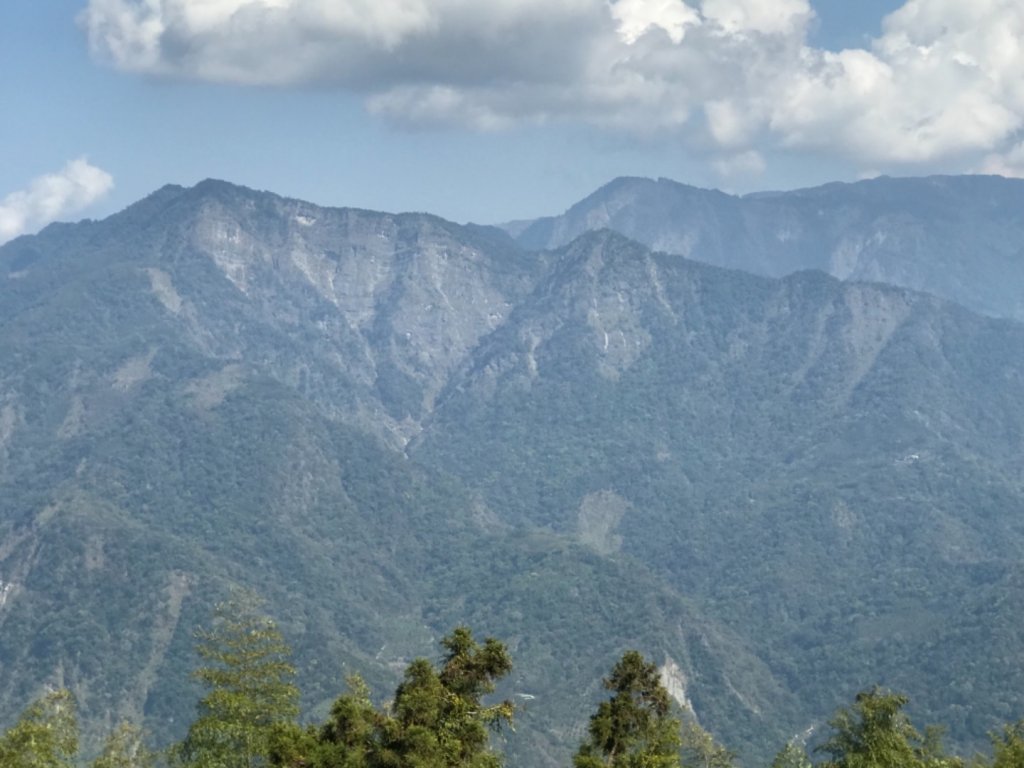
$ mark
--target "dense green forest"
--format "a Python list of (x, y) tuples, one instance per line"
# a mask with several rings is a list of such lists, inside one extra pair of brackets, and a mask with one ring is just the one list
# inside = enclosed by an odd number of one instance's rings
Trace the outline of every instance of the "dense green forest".
[(669, 690), (748, 765), (765, 765), (793, 734), (822, 732), (828, 715), (870, 682), (908, 693), (914, 721), (943, 723), (951, 751), (966, 755), (989, 748), (986, 734), (1024, 713), (1020, 620), (1024, 604), (1024, 329), (909, 290), (803, 272), (779, 280), (722, 269), (649, 249), (609, 232), (588, 233), (558, 251), (530, 252), (496, 229), (460, 226), (426, 215), (323, 208), (215, 181), (187, 189), (170, 186), (105, 221), (56, 226), (0, 247), (0, 732), (44, 690), (69, 689), (77, 702), (81, 753), (93, 757), (116, 722), (135, 722), (161, 746), (185, 739), (201, 684), (191, 676), (193, 631), (232, 583), (259, 591), (291, 644), (304, 723), (326, 718), (348, 675), (360, 672), (379, 704), (451, 626), (469, 626), (505, 642), (516, 666), (497, 683), (499, 696), (523, 703), (500, 747), (516, 768), (553, 768), (570, 762), (607, 671), (625, 648), (637, 648), (671, 674)]
[[(236, 591), (230, 599), (217, 605), (210, 627), (196, 630), (196, 650), (201, 662), (192, 675), (206, 688), (184, 740), (157, 751), (148, 745), (141, 727), (127, 722), (114, 727), (90, 768), (338, 768), (501, 768), (503, 761), (498, 738), (505, 729), (513, 729), (518, 705), (509, 699), (493, 700), (498, 682), (513, 670), (507, 646), (493, 637), (477, 642), (469, 628), (460, 625), (441, 640), (442, 658), (437, 665), (424, 657), (411, 661), (390, 701), (375, 705), (370, 688), (358, 674), (348, 677), (348, 690), (337, 697), (325, 721), (300, 724), (300, 700), (290, 648), (274, 620), (260, 612), (261, 602), (253, 593)], [(607, 695), (599, 702), (572, 761), (574, 768), (736, 768), (737, 756), (672, 701), (656, 665), (635, 650), (627, 650), (602, 682)], [(919, 732), (904, 711), (908, 697), (876, 687), (858, 693), (853, 703), (838, 710), (828, 723), (830, 732), (811, 747), (797, 738), (781, 746), (770, 768), (1021, 768), (1024, 764), (1024, 719), (991, 733), (991, 754), (964, 757), (947, 753), (942, 744), (943, 727), (930, 726)], [(0, 738), (0, 768), (69, 768), (81, 762), (75, 700), (67, 689), (58, 689), (39, 698)]]

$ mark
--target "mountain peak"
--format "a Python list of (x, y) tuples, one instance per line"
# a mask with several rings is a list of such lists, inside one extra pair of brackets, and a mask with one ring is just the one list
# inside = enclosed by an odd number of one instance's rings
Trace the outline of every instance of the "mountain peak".
[(601, 187), (582, 201), (569, 209), (571, 211), (578, 206), (584, 205), (589, 201), (606, 199), (610, 197), (626, 194), (639, 195), (679, 195), (718, 196), (728, 198), (733, 196), (719, 190), (699, 187), (664, 177), (651, 178), (647, 177), (621, 176), (614, 179)]
[(224, 199), (243, 195), (250, 196), (261, 194), (253, 190), (222, 180), (207, 178), (190, 187), (172, 183), (166, 184), (128, 207), (114, 217), (137, 217), (148, 218), (161, 212), (169, 205), (181, 200), (202, 199), (213, 197)]
[(889, 283), (941, 296), (986, 314), (1024, 319), (1021, 288), (1024, 284), (1024, 262), (1019, 257), (1024, 237), (1024, 223), (1019, 214), (1024, 201), (1024, 181), (990, 176), (935, 176), (920, 178), (881, 177), (852, 183), (839, 182), (787, 192), (766, 192), (737, 197), (717, 191), (695, 188), (668, 179), (616, 178), (570, 208), (562, 215), (519, 226), (514, 235), (521, 245), (535, 250), (559, 248), (589, 230), (610, 228), (651, 248), (720, 266), (778, 278), (799, 270), (817, 269), (841, 279)]
[(280, 197), (273, 193), (255, 189), (221, 179), (211, 178), (206, 178), (197, 183), (189, 190), (192, 194), (207, 197), (229, 198)]

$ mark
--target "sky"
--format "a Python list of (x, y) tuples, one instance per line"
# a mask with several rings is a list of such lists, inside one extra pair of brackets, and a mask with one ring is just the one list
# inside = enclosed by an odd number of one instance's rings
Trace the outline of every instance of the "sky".
[(429, 211), (453, 220), (489, 223), (556, 214), (618, 175), (661, 177), (736, 193), (802, 187), (887, 174), (984, 173), (1024, 176), (1024, 4), (1019, 0), (0, 0), (0, 243), (56, 220), (105, 217), (170, 182), (189, 186), (209, 176), (326, 205), (393, 211)]

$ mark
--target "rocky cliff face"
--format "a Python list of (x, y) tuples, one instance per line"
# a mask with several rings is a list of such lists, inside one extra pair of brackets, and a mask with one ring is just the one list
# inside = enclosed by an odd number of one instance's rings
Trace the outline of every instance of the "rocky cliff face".
[[(316, 359), (279, 359), (278, 376), (301, 386), (329, 408), (342, 401), (350, 419), (356, 410), (361, 426), (374, 426), (399, 446), (419, 430), (422, 417), (431, 410), (438, 392), (480, 337), (501, 324), (516, 301), (533, 286), (539, 260), (527, 257), (497, 230), (461, 228), (428, 215), (392, 216), (365, 211), (323, 209), (309, 204), (252, 193), (215, 182), (205, 182), (172, 203), (190, 208), (191, 216), (181, 235), (193, 253), (204, 256), (234, 289), (233, 299), (252, 316), (252, 324), (217, 329), (218, 344), (233, 344), (220, 353), (226, 358), (253, 358), (249, 347), (263, 343), (254, 337), (252, 325), (268, 326), (281, 335), (302, 334), (320, 347)], [(288, 354), (274, 344), (262, 344), (264, 355), (275, 357)]]

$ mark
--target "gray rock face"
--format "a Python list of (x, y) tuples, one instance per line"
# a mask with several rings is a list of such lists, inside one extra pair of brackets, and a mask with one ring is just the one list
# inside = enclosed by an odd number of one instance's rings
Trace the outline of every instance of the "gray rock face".
[[(268, 308), (263, 318), (319, 336), (324, 346), (319, 371), (306, 385), (326, 386), (329, 376), (341, 374), (366, 390), (356, 407), (373, 413), (383, 402), (387, 428), (400, 442), (419, 429), (419, 422), (453, 371), (482, 336), (500, 325), (518, 299), (534, 285), (536, 260), (525, 259), (497, 231), (467, 230), (427, 215), (393, 216), (365, 211), (325, 209), (305, 203), (227, 190), (227, 199), (205, 198), (197, 212), (191, 235), (193, 247), (206, 255), (249, 303)], [(366, 425), (382, 416), (368, 412)], [(318, 316), (310, 328), (310, 315)]]
[(560, 215), (509, 229), (526, 248), (559, 248), (589, 230), (609, 228), (655, 249), (718, 265), (778, 277), (803, 269), (818, 269), (844, 280), (883, 282), (932, 293), (989, 315), (1024, 319), (1024, 181), (997, 177), (936, 177), (922, 178), (882, 178), (850, 184), (837, 183), (811, 189), (737, 197), (661, 179), (620, 178), (612, 182)]

